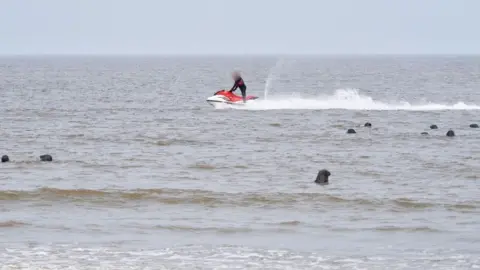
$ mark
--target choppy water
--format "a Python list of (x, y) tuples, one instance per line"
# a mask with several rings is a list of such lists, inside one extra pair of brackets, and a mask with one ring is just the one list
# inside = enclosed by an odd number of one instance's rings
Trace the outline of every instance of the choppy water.
[[(13, 162), (0, 164), (0, 261), (3, 269), (463, 269), (480, 268), (480, 204), (479, 193), (480, 161), (480, 129), (468, 128), (471, 123), (480, 123), (480, 57), (426, 57), (292, 58), (126, 57), (122, 58), (66, 57), (0, 59), (1, 154), (8, 154)], [(267, 98), (241, 110), (213, 110), (204, 99), (220, 88), (230, 87), (229, 73), (233, 68), (243, 71), (249, 94)], [(313, 185), (317, 171), (324, 168), (332, 171), (330, 186)], [(39, 163), (38, 156), (47, 153), (54, 157), (53, 163)], [(451, 127), (457, 136), (449, 139), (444, 135)], [(347, 128), (355, 128), (358, 134), (346, 135)], [(428, 130), (431, 124), (439, 125), (439, 130)], [(362, 127), (367, 121), (372, 123), (372, 128)]]

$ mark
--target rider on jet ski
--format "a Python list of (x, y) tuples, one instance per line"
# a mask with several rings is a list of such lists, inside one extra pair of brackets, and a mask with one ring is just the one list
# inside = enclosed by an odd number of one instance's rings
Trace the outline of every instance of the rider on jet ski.
[(247, 88), (240, 74), (236, 71), (232, 73), (232, 77), (234, 81), (234, 85), (233, 86), (229, 92), (233, 92), (238, 88), (240, 88), (242, 95), (243, 100), (244, 104), (246, 101), (246, 90)]

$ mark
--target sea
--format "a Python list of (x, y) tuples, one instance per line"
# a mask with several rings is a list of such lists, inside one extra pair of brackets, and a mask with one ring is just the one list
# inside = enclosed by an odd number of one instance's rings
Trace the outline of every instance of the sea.
[[(394, 56), (4, 56), (0, 58), (0, 155), (9, 155), (10, 162), (0, 163), (0, 269), (328, 269), (480, 269), (480, 128), (471, 128), (480, 123), (480, 56)], [(258, 100), (242, 107), (216, 109), (205, 101), (218, 90), (233, 86), (230, 72), (240, 70), (247, 86), (247, 94), (258, 96)], [(314, 184), (317, 174), (323, 168), (331, 173), (328, 185)], [(39, 155), (50, 154), (54, 162), (41, 162)], [(347, 134), (347, 129), (354, 129), (356, 134)], [(450, 129), (456, 136), (445, 136)]]

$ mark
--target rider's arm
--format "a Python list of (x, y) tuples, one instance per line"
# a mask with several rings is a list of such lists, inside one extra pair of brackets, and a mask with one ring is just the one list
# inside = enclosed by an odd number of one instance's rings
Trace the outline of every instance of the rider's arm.
[(230, 92), (235, 91), (238, 87), (238, 83), (239, 82), (235, 81), (233, 86), (230, 91)]

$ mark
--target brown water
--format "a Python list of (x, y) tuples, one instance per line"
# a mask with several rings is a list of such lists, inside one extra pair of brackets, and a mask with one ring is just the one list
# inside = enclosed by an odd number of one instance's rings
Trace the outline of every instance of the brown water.
[[(299, 58), (119, 57), (40, 57), (0, 59), (1, 155), (8, 154), (13, 162), (0, 164), (0, 261), (3, 269), (463, 269), (480, 268), (480, 201), (479, 196), (480, 158), (480, 130), (468, 126), (480, 122), (480, 57), (386, 57)], [(204, 101), (218, 89), (230, 86), (229, 71), (236, 68), (243, 71), (249, 94), (260, 96), (258, 102), (243, 109), (215, 110)], [(324, 168), (332, 171), (330, 186), (313, 185), (317, 171)], [(40, 163), (38, 155), (52, 154), (54, 163)], [(444, 136), (450, 127), (457, 134), (453, 139)], [(356, 128), (357, 134), (345, 134), (348, 128)], [(439, 130), (429, 130), (431, 124), (439, 125)], [(367, 121), (372, 123), (372, 128), (362, 127)]]

